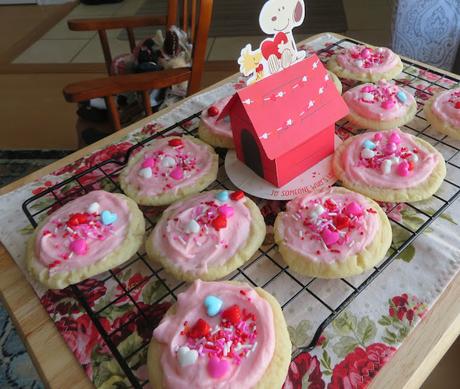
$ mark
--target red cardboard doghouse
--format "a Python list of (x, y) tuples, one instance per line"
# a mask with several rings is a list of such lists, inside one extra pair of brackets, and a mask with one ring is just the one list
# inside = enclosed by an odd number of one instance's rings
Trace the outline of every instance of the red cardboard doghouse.
[(348, 109), (328, 73), (317, 56), (314, 55), (283, 70), (238, 91), (221, 113), (220, 118), (230, 115), (230, 117), (237, 157), (257, 174), (277, 187), (281, 187), (334, 152), (334, 138), (335, 122), (348, 115)]

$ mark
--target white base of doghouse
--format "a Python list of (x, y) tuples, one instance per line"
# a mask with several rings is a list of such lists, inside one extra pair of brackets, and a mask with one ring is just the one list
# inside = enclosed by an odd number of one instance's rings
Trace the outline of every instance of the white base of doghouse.
[[(225, 169), (228, 176), (234, 185), (248, 194), (261, 198), (272, 200), (289, 200), (302, 195), (320, 191), (334, 184), (337, 180), (332, 171), (332, 154), (284, 186), (279, 188), (260, 177), (238, 159), (234, 150), (228, 150), (225, 161)], [(340, 145), (341, 141), (336, 135), (335, 142), (336, 149)]]

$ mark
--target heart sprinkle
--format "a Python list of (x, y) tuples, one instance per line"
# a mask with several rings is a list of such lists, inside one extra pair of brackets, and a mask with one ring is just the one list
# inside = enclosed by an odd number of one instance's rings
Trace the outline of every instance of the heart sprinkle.
[(110, 225), (114, 223), (118, 218), (117, 214), (115, 213), (113, 213), (108, 210), (104, 210), (101, 214), (101, 220), (104, 225)]
[(363, 209), (361, 205), (355, 201), (351, 201), (344, 209), (344, 213), (349, 216), (354, 216), (358, 217), (362, 215), (363, 215)]
[(405, 93), (401, 90), (397, 92), (396, 96), (398, 100), (402, 103), (405, 103), (407, 101), (407, 97)]
[(216, 199), (220, 201), (221, 202), (225, 202), (229, 200), (229, 195), (228, 191), (223, 191), (219, 192), (215, 195)]
[(145, 158), (141, 166), (143, 168), (153, 168), (155, 164), (155, 160), (153, 158), (149, 157), (148, 157), (146, 158)]
[(146, 179), (148, 179), (152, 177), (153, 173), (152, 174), (152, 169), (149, 167), (147, 167), (142, 169), (138, 171), (139, 176), (140, 176)]
[(230, 322), (231, 324), (236, 325), (241, 321), (241, 314), (239, 306), (235, 304), (222, 312), (222, 318)]
[(383, 174), (387, 174), (386, 175), (391, 173), (392, 161), (388, 159), (387, 159), (382, 162), (382, 166), (381, 164)]
[(178, 166), (177, 167), (173, 169), (170, 173), (170, 177), (174, 179), (175, 180), (179, 180), (183, 179), (184, 175), (184, 172), (182, 168)]
[(219, 358), (213, 356), (209, 360), (207, 367), (208, 372), (211, 377), (215, 379), (220, 379), (224, 377), (227, 373), (229, 371), (230, 365), (228, 361), (224, 359), (217, 359)]
[(207, 112), (208, 114), (208, 116), (213, 117), (217, 116), (220, 113), (218, 108), (216, 106), (213, 106), (209, 107)]
[(189, 334), (188, 335), (193, 339), (201, 338), (204, 337), (210, 333), (211, 329), (210, 325), (203, 319), (200, 318), (190, 330)]
[(401, 138), (399, 134), (395, 132), (392, 132), (389, 138), (389, 142), (391, 142), (397, 145), (399, 145), (401, 142)]
[(225, 204), (218, 208), (218, 213), (226, 218), (229, 218), (233, 216), (234, 214), (234, 208)]
[(176, 138), (169, 140), (168, 145), (172, 147), (179, 147), (183, 146), (183, 141), (179, 138)]
[(200, 232), (201, 228), (199, 224), (199, 223), (194, 220), (191, 220), (187, 225), (185, 232), (189, 234), (197, 234)]
[(161, 162), (162, 167), (167, 168), (171, 168), (176, 166), (176, 162), (175, 159), (169, 156), (167, 156), (163, 158)]
[(361, 153), (361, 157), (365, 159), (370, 159), (374, 157), (375, 156), (375, 152), (373, 150), (366, 148), (364, 148)]
[(230, 198), (235, 201), (238, 201), (244, 198), (245, 196), (243, 191), (236, 191), (232, 193), (231, 192)]
[(363, 147), (367, 149), (374, 150), (376, 148), (376, 144), (373, 142), (369, 140), (365, 140), (363, 143)]
[(188, 347), (187, 346), (183, 346), (178, 349), (177, 354), (178, 361), (180, 366), (183, 367), (189, 366), (195, 364), (198, 358), (198, 353), (196, 350), (192, 350)]
[(334, 244), (339, 240), (340, 236), (338, 232), (332, 231), (328, 229), (324, 229), (321, 233), (321, 237), (324, 242), (328, 247)]
[(92, 214), (98, 214), (100, 209), (100, 204), (96, 202), (95, 202), (91, 204), (90, 205), (88, 208), (88, 212)]
[(208, 316), (213, 317), (217, 315), (220, 311), (222, 307), (223, 303), (223, 301), (217, 297), (212, 295), (210, 295), (205, 298), (204, 303)]
[(77, 255), (86, 255), (88, 250), (87, 244), (85, 240), (83, 239), (77, 239), (71, 242), (69, 247), (72, 252)]
[(217, 231), (218, 231), (227, 227), (227, 219), (225, 216), (221, 215), (218, 215), (211, 223), (213, 228)]

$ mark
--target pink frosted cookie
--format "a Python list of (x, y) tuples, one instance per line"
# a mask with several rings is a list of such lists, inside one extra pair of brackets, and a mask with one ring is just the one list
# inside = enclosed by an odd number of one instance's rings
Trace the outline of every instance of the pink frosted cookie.
[(460, 88), (445, 91), (434, 96), (425, 104), (424, 109), (425, 115), (427, 119), (436, 130), (455, 139), (460, 140)]
[(152, 387), (159, 389), (208, 388), (218, 389), (237, 388), (281, 388), (287, 373), (291, 357), (291, 344), (285, 320), (279, 304), (275, 298), (261, 288), (253, 289), (244, 283), (234, 282), (209, 282), (195, 281), (187, 290), (179, 295), (176, 303), (168, 312), (154, 332), (149, 348), (147, 364)]
[(298, 197), (287, 204), (286, 212), (279, 213), (275, 222), (275, 241), (284, 260), (294, 271), (307, 276), (325, 278), (340, 278), (359, 274), (371, 268), (383, 259), (391, 244), (392, 232), (390, 224), (386, 215), (376, 202), (359, 194), (343, 188), (334, 187), (324, 192)]
[(336, 175), (342, 182), (345, 187), (357, 191), (378, 201), (395, 202), (409, 202), (423, 200), (432, 196), (439, 188), (446, 174), (444, 158), (433, 146), (421, 139), (396, 129), (391, 131), (379, 132), (370, 132), (349, 138), (340, 146), (334, 155), (333, 168)]
[(401, 58), (388, 48), (374, 48), (359, 45), (346, 49), (342, 52), (331, 57), (326, 66), (339, 77), (365, 82), (375, 82), (382, 79), (390, 80), (396, 77), (403, 69)]
[(169, 204), (190, 194), (199, 192), (211, 184), (217, 178), (218, 164), (218, 156), (211, 147), (198, 139), (190, 136), (159, 138), (148, 147), (130, 159), (127, 166), (120, 175), (120, 184), (124, 192), (139, 204), (152, 206)]
[(229, 115), (220, 120), (217, 120), (219, 116), (230, 100), (232, 96), (219, 100), (202, 112), (200, 125), (198, 130), (198, 134), (201, 139), (212, 146), (232, 149), (234, 148), (233, 135)]
[(170, 206), (164, 213), (147, 240), (146, 247), (149, 258), (162, 264), (166, 270), (180, 280), (190, 281), (195, 279), (214, 280), (226, 276), (252, 257), (264, 240), (266, 229), (264, 221), (259, 209), (256, 204), (241, 192), (211, 191), (191, 196)]
[(64, 205), (40, 223), (29, 241), (27, 249), (27, 267), (30, 273), (44, 285), (53, 289), (61, 289), (120, 265), (131, 257), (138, 249), (143, 241), (145, 227), (143, 215), (135, 203), (124, 195), (111, 193), (103, 191), (94, 191)]
[(405, 125), (413, 119), (417, 111), (417, 105), (414, 97), (402, 88), (385, 80), (381, 80), (376, 84), (367, 84), (359, 85), (349, 90), (342, 95), (349, 108), (350, 112), (347, 117), (356, 127), (361, 128), (380, 130), (388, 130)]

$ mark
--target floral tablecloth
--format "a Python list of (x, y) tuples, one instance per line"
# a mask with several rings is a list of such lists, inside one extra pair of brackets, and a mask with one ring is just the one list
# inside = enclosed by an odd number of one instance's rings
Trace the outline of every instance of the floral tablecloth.
[[(412, 244), (327, 328), (314, 350), (301, 353), (292, 361), (284, 388), (361, 388), (366, 386), (390, 358), (457, 273), (460, 267), (460, 203), (456, 202)], [(146, 350), (152, 331), (172, 302), (160, 280), (148, 276), (150, 272), (141, 260), (117, 270), (117, 281), (105, 274), (81, 283), (78, 287), (89, 305), (97, 314), (100, 322), (140, 383), (146, 381)], [(146, 126), (135, 130), (117, 143), (78, 160), (70, 165), (1, 197), (0, 206), (3, 222), (0, 226), (0, 239), (20, 268), (24, 271), (25, 243), (33, 229), (20, 209), (23, 201), (70, 176), (109, 158), (122, 157), (127, 149), (150, 134), (167, 127), (203, 109), (217, 99), (231, 94), (244, 84), (236, 78), (235, 81), (195, 97)], [(58, 291), (46, 291), (24, 272), (68, 345), (96, 387), (130, 387), (129, 381), (89, 316), (69, 289)], [(303, 290), (284, 310), (294, 349), (308, 344), (319, 324), (328, 314), (323, 305)], [(452, 81), (410, 66), (399, 80), (409, 86), (415, 83), (417, 88), (413, 90), (419, 103), (425, 101), (436, 88), (429, 82), (436, 77), (439, 84), (449, 87), (455, 85)], [(276, 271), (274, 261), (282, 263), (275, 246), (266, 243), (267, 256), (261, 256), (243, 271), (259, 284), (264, 284)], [(315, 280), (310, 287), (332, 306), (349, 292), (343, 282), (335, 281)], [(383, 204), (393, 219), (414, 230), (425, 221), (423, 217), (406, 204)], [(282, 275), (265, 287), (282, 303), (298, 292), (298, 287)], [(261, 206), (268, 225), (272, 224), (276, 213), (284, 204), (280, 202), (263, 202)], [(305, 47), (309, 51), (321, 49), (336, 41), (334, 37), (325, 34)], [(396, 247), (408, 237), (406, 231), (394, 224), (394, 243)], [(416, 204), (428, 214), (439, 206), (434, 199)], [(160, 270), (159, 276), (170, 288), (179, 284)], [(370, 273), (348, 279), (351, 285), (359, 285)], [(35, 207), (48, 207), (54, 200), (44, 196)], [(460, 182), (459, 171), (449, 171), (451, 181)], [(110, 190), (110, 182), (101, 180), (98, 186)], [(444, 147), (441, 151), (447, 159), (452, 151)], [(449, 188), (442, 187), (439, 194), (449, 196)], [(76, 188), (65, 187), (60, 190), (67, 194)], [(325, 52), (321, 58), (326, 59), (333, 52)], [(456, 163), (460, 162), (460, 155), (455, 155)], [(342, 137), (349, 136), (347, 132), (341, 132)], [(411, 128), (418, 126), (416, 119)]]

